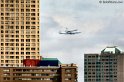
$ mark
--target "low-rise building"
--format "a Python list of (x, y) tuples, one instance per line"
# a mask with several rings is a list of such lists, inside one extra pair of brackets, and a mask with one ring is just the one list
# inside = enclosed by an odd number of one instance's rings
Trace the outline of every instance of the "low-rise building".
[(59, 66), (48, 66), (32, 67), (0, 67), (0, 82), (77, 82), (77, 66), (74, 64), (62, 64)]

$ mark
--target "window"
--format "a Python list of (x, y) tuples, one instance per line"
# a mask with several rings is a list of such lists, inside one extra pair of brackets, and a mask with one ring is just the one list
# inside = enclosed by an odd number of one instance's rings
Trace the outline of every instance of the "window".
[(71, 80), (71, 78), (65, 78), (65, 80)]
[(30, 58), (34, 59), (37, 57), (33, 56)]
[(4, 33), (3, 29), (2, 31), (1, 29), (1, 33)]
[(16, 42), (19, 42), (19, 39), (16, 39)]
[(17, 22), (16, 20), (16, 24), (19, 24), (18, 20)]
[(4, 16), (4, 13), (1, 13), (1, 16)]
[(1, 59), (4, 59), (4, 56), (1, 56)]
[(26, 43), (26, 46), (30, 46), (30, 43)]
[(26, 29), (30, 29), (30, 26), (26, 26)]
[(24, 22), (21, 22), (21, 24), (24, 24)]
[(5, 26), (1, 26), (1, 29), (5, 28), (3, 27)]
[(21, 56), (21, 59), (24, 59), (24, 56)]
[(24, 48), (21, 48), (21, 50), (24, 50)]
[(1, 42), (4, 42), (4, 39), (1, 39)]
[(26, 3), (30, 3), (30, 0), (26, 0)]
[(7, 69), (2, 70), (5, 72), (9, 72), (11, 70)]
[(21, 9), (21, 12), (24, 12), (24, 9)]
[(35, 29), (35, 26), (31, 26), (31, 29)]
[[(30, 30), (26, 30), (26, 34), (30, 34)], [(26, 37), (27, 37), (27, 36), (26, 35)], [(29, 36), (28, 35), (28, 37), (29, 37)]]
[(26, 9), (26, 12), (30, 12), (30, 9)]
[(35, 12), (35, 9), (31, 9), (31, 12)]
[(2, 4), (4, 1), (5, 0), (1, 0)]
[(19, 3), (19, 0), (16, 0), (16, 3)]
[(1, 63), (4, 63), (4, 60), (1, 60)]
[(14, 52), (10, 52), (10, 54), (14, 54)]
[(21, 20), (24, 20), (24, 17), (21, 17)]
[[(30, 50), (30, 48), (26, 48), (26, 50)], [(27, 53), (26, 52), (26, 54), (27, 54)]]
[[(19, 59), (19, 56), (16, 56), (16, 59)], [(19, 63), (19, 62), (18, 61), (18, 63)]]
[(35, 1), (33, 1), (35, 0), (31, 1), (31, 3), (35, 3)]
[(37, 32), (34, 30), (32, 30), (31, 33), (34, 34)]
[[(6, 56), (6, 59), (10, 59), (9, 58), (9, 56)], [(5, 61), (9, 62), (7, 60)]]
[(35, 22), (31, 22), (31, 24), (35, 24)]
[(24, 43), (21, 43), (21, 46), (24, 46)]
[(24, 0), (21, 0), (21, 3), (24, 3)]
[(1, 47), (1, 50), (4, 50), (4, 47)]
[(35, 50), (35, 48), (31, 48), (31, 50)]
[(26, 22), (26, 24), (30, 24), (30, 22)]
[(11, 3), (10, 7), (14, 7), (13, 3), (12, 5)]
[(4, 43), (1, 43), (1, 46), (4, 46)]
[(1, 7), (4, 7), (4, 4), (1, 4)]
[(30, 13), (26, 13), (26, 16), (30, 16)]
[(26, 17), (26, 20), (30, 20), (30, 17)]
[(16, 4), (16, 7), (19, 7), (19, 4)]
[(4, 11), (4, 8), (1, 8), (1, 11)]
[(30, 7), (30, 4), (26, 4), (26, 7)]
[(24, 39), (21, 39), (21, 42), (24, 42)]
[(31, 38), (35, 38), (35, 35), (31, 35)]
[[(19, 63), (19, 60), (16, 60), (16, 63)], [(17, 66), (19, 66), (18, 64)]]
[(29, 53), (31, 52), (26, 52), (27, 55), (31, 54)]
[(30, 39), (26, 39), (26, 42), (30, 42)]
[(16, 17), (16, 20), (19, 20), (19, 17)]
[(31, 39), (32, 42), (35, 42), (35, 39)]
[(31, 7), (35, 7), (35, 5), (31, 5)]
[[(4, 53), (5, 52), (1, 52), (2, 56)], [(2, 58), (1, 57), (1, 59), (2, 59)]]
[(19, 46), (19, 43), (16, 43), (16, 46)]
[(16, 29), (19, 29), (19, 26), (16, 26)]
[(21, 4), (21, 7), (24, 7), (24, 4)]
[(21, 35), (21, 38), (24, 38), (24, 35)]
[(24, 52), (21, 52), (21, 55), (24, 55)]
[(31, 20), (35, 20), (35, 17), (32, 17)]
[(8, 54), (8, 52), (5, 52), (5, 54)]
[[(26, 35), (26, 38), (30, 38), (30, 35)], [(27, 32), (26, 31), (26, 33), (27, 33)], [(29, 31), (29, 33), (30, 33), (30, 32)]]
[(16, 16), (19, 16), (19, 13), (16, 13)]
[(21, 29), (24, 29), (24, 26), (21, 26)]
[(24, 16), (24, 13), (21, 13), (21, 16)]

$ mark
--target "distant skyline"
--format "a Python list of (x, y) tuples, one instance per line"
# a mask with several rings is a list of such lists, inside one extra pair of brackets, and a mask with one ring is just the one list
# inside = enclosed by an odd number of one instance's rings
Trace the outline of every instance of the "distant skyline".
[[(123, 24), (124, 18), (124, 3), (113, 4), (111, 3), (105, 4), (101, 4), (100, 5), (99, 0), (83, 0), (85, 1), (79, 0), (40, 0), (40, 22), (41, 28), (40, 26), (41, 32), (40, 31), (41, 51), (41, 55), (44, 57), (56, 57), (63, 63), (76, 63), (78, 66), (79, 71), (78, 78), (79, 82), (83, 82), (84, 78), (83, 74), (84, 70), (83, 71), (84, 62), (84, 53), (98, 53), (107, 46), (117, 46), (124, 51), (124, 37), (123, 39), (124, 31), (124, 22)], [(77, 29), (82, 32), (82, 33), (75, 35), (61, 35), (58, 33), (60, 30), (64, 30), (66, 27), (70, 29)]]

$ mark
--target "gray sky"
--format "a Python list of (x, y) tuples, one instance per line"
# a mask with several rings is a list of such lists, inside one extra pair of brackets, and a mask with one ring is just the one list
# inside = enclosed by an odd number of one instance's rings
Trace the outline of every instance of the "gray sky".
[[(98, 53), (107, 46), (118, 46), (122, 49), (124, 49), (124, 37), (123, 39), (124, 33), (124, 3), (116, 3), (112, 4), (112, 3), (105, 4), (101, 4), (100, 5), (99, 0), (41, 0), (40, 5), (41, 8), (40, 13), (40, 17), (41, 41), (41, 55), (44, 57), (55, 57), (59, 59), (62, 63), (74, 63), (78, 65), (78, 73), (79, 71), (78, 78), (78, 82), (83, 82), (84, 78), (83, 74), (83, 70), (84, 66), (83, 65), (84, 53)], [(70, 29), (77, 29), (82, 32), (81, 34), (73, 35), (61, 35), (57, 32), (62, 31), (67, 27)]]

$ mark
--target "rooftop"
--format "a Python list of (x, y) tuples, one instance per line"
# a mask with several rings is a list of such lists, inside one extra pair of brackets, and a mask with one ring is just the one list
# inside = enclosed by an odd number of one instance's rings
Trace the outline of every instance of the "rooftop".
[(57, 59), (59, 58), (42, 58), (42, 60), (52, 61), (56, 61), (54, 60), (59, 61), (59, 64), (63, 64)]
[(121, 52), (121, 50), (116, 47), (118, 46), (109, 46), (107, 47), (100, 52), (103, 53), (107, 53), (116, 54), (120, 54)]

